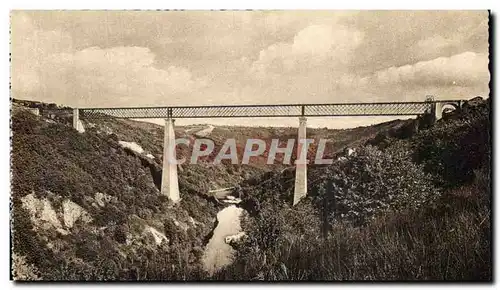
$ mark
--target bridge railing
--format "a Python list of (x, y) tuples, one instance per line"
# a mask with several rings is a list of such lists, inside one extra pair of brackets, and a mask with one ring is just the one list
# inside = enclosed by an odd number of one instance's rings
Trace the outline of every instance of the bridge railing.
[(383, 116), (420, 115), (430, 111), (435, 103), (450, 102), (455, 101), (427, 101), (425, 102), (396, 102), (374, 103), (348, 103), (326, 104), (296, 104), (274, 105), (237, 105), (215, 106), (183, 106), (161, 107), (141, 107), (119, 108), (85, 108), (79, 109), (80, 117), (88, 119), (112, 117), (117, 118), (218, 118), (259, 117), (298, 117), (303, 116), (307, 117), (332, 116)]

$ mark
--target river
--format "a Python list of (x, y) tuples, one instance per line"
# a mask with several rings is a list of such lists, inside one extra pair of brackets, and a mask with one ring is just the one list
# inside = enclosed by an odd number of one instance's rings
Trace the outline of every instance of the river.
[(235, 250), (230, 245), (225, 242), (225, 237), (237, 234), (241, 232), (240, 217), (243, 211), (244, 210), (234, 205), (230, 205), (218, 212), (217, 216), (218, 224), (214, 230), (213, 235), (206, 246), (203, 259), (204, 267), (210, 274), (224, 266), (229, 265), (232, 261)]

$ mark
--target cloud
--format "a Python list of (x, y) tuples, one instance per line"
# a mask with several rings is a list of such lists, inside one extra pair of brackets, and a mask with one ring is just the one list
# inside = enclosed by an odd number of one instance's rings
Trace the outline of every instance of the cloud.
[(453, 10), (447, 11), (388, 11), (360, 11), (357, 15), (346, 20), (342, 23), (349, 28), (364, 32), (364, 39), (355, 52), (356, 57), (349, 64), (350, 73), (365, 75), (393, 66), (397, 67), (421, 61), (431, 60), (441, 56), (447, 57), (469, 51), (479, 53), (487, 53), (488, 37), (488, 10), (462, 11)]
[(251, 72), (260, 77), (268, 77), (274, 74), (285, 74), (292, 71), (301, 72), (318, 66), (339, 67), (348, 62), (353, 56), (354, 49), (362, 42), (363, 36), (361, 32), (349, 29), (343, 26), (335, 25), (326, 25), (311, 25), (304, 28), (295, 35), (291, 43), (282, 42), (271, 45), (264, 50), (260, 51), (258, 59), (252, 65)]
[(164, 105), (179, 102), (193, 91), (198, 91), (208, 83), (205, 77), (194, 77), (188, 68), (177, 65), (156, 66), (156, 55), (149, 47), (129, 46), (118, 46), (106, 48), (95, 47), (79, 48), (76, 40), (62, 27), (53, 27), (48, 30), (40, 28), (41, 25), (26, 13), (17, 11), (12, 13), (11, 80), (13, 96), (17, 98), (35, 99), (50, 102), (79, 106), (115, 106)]
[(298, 32), (293, 41), (292, 48), (293, 53), (299, 55), (309, 55), (321, 59), (326, 57), (334, 53), (341, 53), (339, 59), (345, 56), (361, 43), (362, 38), (362, 34), (361, 32), (348, 29), (342, 26), (320, 25), (311, 25)]
[(11, 41), (11, 61), (12, 65), (11, 76), (12, 89), (18, 92), (29, 95), (33, 94), (40, 83), (38, 73), (42, 68), (41, 61), (49, 55), (55, 53), (71, 50), (73, 41), (70, 35), (59, 29), (51, 30), (39, 30), (30, 17), (23, 13), (17, 12), (12, 12), (11, 32), (12, 36)]
[(441, 57), (428, 61), (418, 62), (414, 64), (397, 67), (392, 67), (375, 72), (368, 82), (380, 85), (388, 85), (419, 86), (423, 87), (428, 86), (452, 86), (473, 87), (479, 85), (487, 85), (489, 80), (488, 62), (488, 58), (487, 54), (470, 52), (466, 52), (448, 57)]
[(448, 57), (441, 57), (426, 61), (379, 70), (365, 76), (326, 70), (321, 67), (316, 69), (304, 70), (296, 74), (277, 75), (273, 78), (267, 73), (268, 78), (255, 81), (243, 87), (234, 98), (249, 103), (321, 103), (344, 102), (387, 101), (423, 101), (426, 95), (431, 94), (441, 98), (470, 98), (477, 95), (488, 96), (489, 90), (488, 55), (483, 53), (465, 52)]
[(439, 35), (435, 35), (418, 41), (417, 44), (418, 49), (425, 52), (433, 51), (440, 51), (451, 46), (451, 45), (455, 44), (453, 40), (442, 37), (444, 36)]
[(155, 66), (156, 55), (148, 47), (122, 46), (107, 48), (91, 47), (78, 50), (74, 47), (75, 40), (67, 33), (61, 29), (46, 30), (40, 29), (36, 22), (24, 13), (14, 12), (12, 18), (12, 60), (11, 80), (13, 96), (17, 98), (35, 99), (45, 101), (77, 106), (108, 106), (159, 105), (179, 102), (184, 97), (194, 91), (204, 87), (207, 83), (206, 78), (201, 77), (195, 78), (187, 68), (174, 65), (170, 65), (160, 68)]
[(211, 12), (101, 11), (97, 12), (67, 11), (38, 12), (12, 12), (12, 84), (13, 96), (79, 106), (142, 106), (175, 104), (180, 105), (349, 102), (372, 100), (386, 101), (397, 100), (423, 100), (426, 94), (448, 94), (466, 97), (488, 93), (488, 26), (487, 11), (427, 11), (423, 12), (409, 11), (293, 11)]
[(116, 106), (149, 105), (165, 105), (180, 102), (183, 95), (188, 93), (205, 85), (204, 81), (195, 79), (187, 69), (181, 67), (171, 66), (163, 70), (153, 67), (155, 56), (149, 48), (139, 47), (117, 47), (105, 49), (93, 47), (72, 53), (66, 53), (54, 54), (44, 60), (43, 69), (39, 74), (41, 90), (44, 98), (55, 98), (73, 105), (96, 106), (104, 106), (111, 103)]

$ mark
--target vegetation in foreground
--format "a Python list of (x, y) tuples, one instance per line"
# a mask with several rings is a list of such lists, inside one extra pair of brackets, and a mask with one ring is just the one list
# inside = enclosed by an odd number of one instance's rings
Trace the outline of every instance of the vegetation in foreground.
[(403, 141), (394, 139), (382, 150), (369, 146), (360, 148), (356, 155), (325, 168), (311, 170), (310, 177), (321, 177), (309, 187), (310, 196), (294, 208), (279, 200), (291, 194), (291, 186), (285, 181), (275, 178), (269, 182), (252, 181), (253, 184), (267, 184), (253, 189), (247, 195), (260, 201), (258, 209), (248, 208), (253, 215), (247, 218), (245, 230), (250, 236), (238, 246), (238, 255), (234, 263), (217, 274), (215, 279), (244, 280), (431, 280), (492, 281), (492, 272), (490, 216), (491, 174), (490, 104), (488, 100), (474, 105), (467, 104), (461, 112), (455, 112), (431, 128)]

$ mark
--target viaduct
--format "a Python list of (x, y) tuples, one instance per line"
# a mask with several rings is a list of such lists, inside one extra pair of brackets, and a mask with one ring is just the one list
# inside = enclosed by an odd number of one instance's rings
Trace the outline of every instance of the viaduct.
[[(436, 100), (432, 97), (428, 97), (425, 101), (419, 102), (342, 103), (324, 104), (297, 104), (275, 105), (237, 105), (150, 107), (106, 108), (73, 108), (73, 126), (76, 130), (81, 125), (80, 118), (88, 119), (97, 118), (105, 116), (117, 118), (161, 118), (165, 119), (163, 166), (161, 192), (174, 202), (180, 201), (178, 181), (177, 165), (171, 162), (168, 156), (175, 158), (175, 150), (169, 152), (175, 145), (174, 118), (221, 118), (284, 117), (299, 117), (298, 136), (299, 144), (306, 139), (307, 117), (346, 116), (407, 116), (430, 115), (434, 122), (442, 118), (444, 106), (451, 106), (456, 109), (460, 109), (465, 101), (461, 100)], [(307, 164), (296, 164), (296, 172), (293, 205), (297, 204), (307, 193)], [(302, 146), (298, 146), (297, 155), (302, 154)]]

